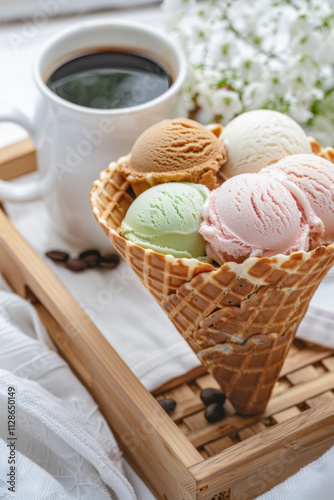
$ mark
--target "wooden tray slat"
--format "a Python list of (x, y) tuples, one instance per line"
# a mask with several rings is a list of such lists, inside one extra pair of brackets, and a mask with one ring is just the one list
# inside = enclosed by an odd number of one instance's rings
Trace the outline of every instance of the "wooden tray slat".
[(318, 377), (318, 378), (291, 388), (287, 391), (272, 398), (269, 403), (264, 413), (258, 416), (244, 417), (237, 415), (230, 415), (221, 421), (189, 433), (187, 436), (195, 447), (201, 446), (219, 437), (223, 437), (231, 432), (239, 430), (261, 419), (265, 419), (290, 407), (303, 402), (307, 399), (311, 398), (329, 390), (334, 389), (334, 373), (329, 372)]
[(36, 154), (35, 149), (30, 139), (26, 139), (10, 145), (5, 148), (0, 149), (0, 179), (5, 180), (10, 180), (23, 175), (27, 174), (36, 170)]
[[(190, 468), (198, 484), (197, 488), (198, 498), (204, 500), (213, 500), (214, 492), (220, 489), (222, 497), (240, 500), (246, 500), (251, 499), (263, 493), (291, 475), (296, 471), (296, 460), (300, 467), (320, 456), (333, 442), (333, 434), (334, 416), (332, 403), (326, 403), (315, 409), (309, 410), (287, 422), (280, 424), (235, 445), (197, 465)], [(224, 455), (224, 470), (221, 469), (221, 459)], [(270, 442), (270, 447), (268, 450), (268, 442)], [(310, 435), (312, 436), (310, 444)]]
[(318, 362), (327, 357), (331, 351), (327, 348), (319, 346), (309, 346), (305, 347), (305, 344), (302, 349), (298, 350), (298, 349), (291, 350), (283, 366), (281, 371), (280, 376), (284, 376), (308, 365)]

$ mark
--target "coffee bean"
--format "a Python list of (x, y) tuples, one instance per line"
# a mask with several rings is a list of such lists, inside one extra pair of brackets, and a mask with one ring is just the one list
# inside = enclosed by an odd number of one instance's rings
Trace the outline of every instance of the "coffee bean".
[(79, 272), (84, 271), (87, 267), (86, 261), (82, 259), (70, 258), (66, 261), (65, 267), (73, 272)]
[(98, 255), (88, 255), (82, 258), (81, 259), (86, 263), (87, 267), (88, 268), (94, 268), (99, 267), (100, 263), (100, 256)]
[(224, 409), (220, 404), (214, 403), (206, 407), (205, 414), (204, 414), (206, 419), (209, 423), (213, 423), (218, 421), (222, 419), (223, 418), (225, 413)]
[(88, 249), (90, 250), (86, 250), (80, 253), (79, 256), (80, 259), (85, 259), (87, 257), (91, 256), (95, 256), (99, 257), (100, 256), (100, 252), (98, 250), (94, 249)]
[(203, 390), (202, 389), (200, 396), (201, 399), (206, 406), (207, 406), (213, 403), (217, 403), (222, 405), (225, 403), (226, 397), (222, 390), (218, 389), (211, 388), (207, 388)]
[(99, 267), (106, 269), (112, 269), (116, 267), (119, 263), (120, 259), (119, 255), (110, 253), (102, 256), (98, 250), (94, 249), (89, 249), (80, 253), (78, 258), (73, 258), (67, 253), (62, 251), (56, 250), (50, 251), (45, 254), (55, 262), (60, 263), (65, 263), (65, 267), (74, 272), (80, 272), (86, 269), (98, 268)]
[(118, 254), (108, 254), (101, 256), (100, 263), (100, 267), (103, 268), (108, 269), (112, 269), (116, 267), (119, 263), (120, 262), (120, 258)]
[(168, 414), (172, 413), (176, 406), (176, 402), (174, 399), (170, 398), (164, 398), (166, 399), (161, 399), (157, 401), (166, 412)]
[(69, 254), (63, 251), (58, 250), (54, 250), (46, 253), (46, 256), (55, 262), (65, 262), (68, 260), (69, 256)]

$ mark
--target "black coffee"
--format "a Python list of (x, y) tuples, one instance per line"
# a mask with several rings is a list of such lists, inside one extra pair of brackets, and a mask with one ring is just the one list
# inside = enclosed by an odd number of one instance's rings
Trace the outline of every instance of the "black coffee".
[(47, 86), (56, 94), (67, 101), (85, 107), (103, 109), (111, 109), (129, 107), (139, 105), (150, 101), (164, 93), (172, 84), (171, 74), (161, 64), (142, 55), (118, 50), (102, 50), (81, 55), (65, 63), (53, 72), (46, 82)]

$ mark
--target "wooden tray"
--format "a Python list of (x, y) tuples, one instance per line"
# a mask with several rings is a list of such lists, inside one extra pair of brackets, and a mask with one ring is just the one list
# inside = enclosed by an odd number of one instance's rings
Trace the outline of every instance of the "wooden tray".
[[(235, 414), (232, 405), (226, 403), (227, 416), (218, 423), (208, 425), (203, 414), (203, 405), (199, 397), (200, 390), (206, 387), (217, 387), (215, 380), (201, 368), (169, 382), (153, 394), (158, 398), (168, 396), (175, 398), (178, 404), (170, 418), (117, 354), (44, 262), (29, 246), (13, 227), (4, 212), (0, 210), (0, 271), (16, 292), (33, 302), (60, 352), (94, 397), (111, 427), (126, 458), (160, 500), (216, 499), (249, 500), (270, 489), (322, 454), (334, 443), (334, 353), (330, 350), (296, 341), (291, 349), (265, 413), (256, 417), (242, 417)], [(35, 169), (34, 149), (29, 141), (22, 142), (0, 151), (0, 178), (8, 179)]]

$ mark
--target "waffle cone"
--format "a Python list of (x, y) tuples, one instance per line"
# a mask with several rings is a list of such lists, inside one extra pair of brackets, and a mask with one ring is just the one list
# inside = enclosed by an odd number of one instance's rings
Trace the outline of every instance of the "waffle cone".
[[(120, 236), (118, 232), (127, 210), (135, 197), (130, 185), (119, 171), (119, 165), (115, 161), (102, 173), (100, 179), (95, 182), (90, 196), (94, 215), (114, 246), (129, 264), (165, 311), (178, 330), (187, 341), (203, 364), (214, 376), (231, 402), (240, 414), (251, 415), (264, 411), (299, 324), (317, 287), (334, 262), (334, 244), (319, 247), (310, 252), (296, 252), (288, 256), (280, 255), (269, 258), (249, 258), (241, 264), (230, 262), (218, 268), (194, 259), (177, 259), (169, 255), (163, 255), (140, 247)], [(313, 152), (334, 162), (334, 151), (328, 147), (325, 151), (314, 139), (310, 139)]]

